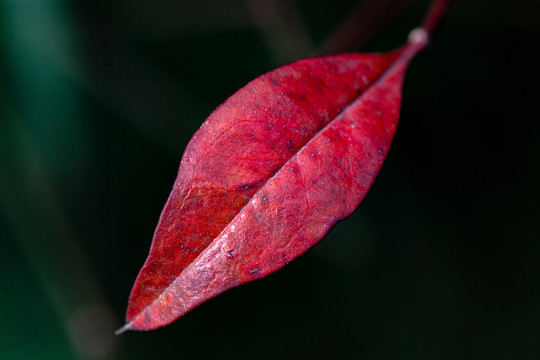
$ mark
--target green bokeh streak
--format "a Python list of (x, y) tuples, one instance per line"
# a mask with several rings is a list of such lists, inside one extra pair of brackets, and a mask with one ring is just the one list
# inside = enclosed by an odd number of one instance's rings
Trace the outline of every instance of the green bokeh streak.
[[(26, 323), (23, 331), (10, 333), (14, 338), (6, 337), (12, 346), (1, 347), (0, 352), (7, 351), (15, 355), (19, 351), (27, 354), (38, 353), (40, 358), (96, 358), (73, 346), (69, 325), (74, 313), (84, 305), (100, 303), (104, 301), (87, 260), (78, 243), (78, 236), (70, 224), (70, 219), (60, 199), (58, 185), (66, 175), (78, 173), (83, 167), (87, 141), (83, 135), (84, 119), (77, 90), (69, 76), (78, 63), (75, 29), (68, 21), (64, 1), (4, 1), (2, 5), (3, 17), (3, 45), (5, 66), (1, 68), (7, 81), (2, 83), (4, 93), (0, 131), (2, 150), (0, 157), (0, 208), (9, 225), (8, 238), (16, 243), (24, 258), (7, 258), (3, 265), (13, 263), (14, 269), (23, 270), (19, 279), (11, 271), (6, 281), (20, 285), (13, 290), (22, 300), (9, 315), (9, 323), (2, 323), (2, 327), (17, 329), (16, 319)], [(31, 290), (21, 284), (26, 284), (36, 287)], [(28, 270), (32, 275), (32, 281), (28, 281)]]

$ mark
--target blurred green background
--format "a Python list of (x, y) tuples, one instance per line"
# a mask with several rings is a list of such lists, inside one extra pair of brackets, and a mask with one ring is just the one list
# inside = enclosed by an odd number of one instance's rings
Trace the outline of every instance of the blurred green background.
[(405, 81), (401, 122), (388, 159), (372, 191), (357, 211), (316, 247), (273, 276), (230, 291), (205, 304), (168, 327), (147, 333), (131, 332), (115, 337), (112, 332), (122, 324), (130, 288), (147, 254), (155, 224), (175, 178), (182, 152), (193, 133), (215, 107), (254, 77), (293, 60), (328, 51), (386, 51), (403, 44), (409, 30), (420, 23), (427, 1), (221, 0), (100, 1), (36, 0), (0, 0), (0, 359), (148, 359), (153, 358), (324, 359), (540, 359), (540, 124), (540, 2), (536, 0), (493, 0), (457, 1), (429, 50), (413, 61)]

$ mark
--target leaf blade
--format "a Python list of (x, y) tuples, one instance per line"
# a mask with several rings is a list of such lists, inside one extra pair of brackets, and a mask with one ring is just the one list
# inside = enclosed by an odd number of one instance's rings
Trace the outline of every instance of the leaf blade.
[[(383, 55), (350, 54), (304, 60), (275, 70), (256, 79), (231, 97), (211, 115), (196, 134), (186, 149), (173, 190), (159, 221), (148, 258), (139, 275), (130, 296), (125, 329), (148, 330), (168, 324), (203, 302), (232, 287), (257, 279), (277, 270), (318, 242), (336, 222), (348, 216), (362, 200), (372, 183), (387, 153), (398, 120), (402, 78), (409, 60), (421, 47), (410, 44), (401, 50)], [(189, 256), (179, 255), (191, 245), (189, 236), (179, 237), (178, 224), (187, 225), (195, 245), (201, 245)], [(232, 172), (227, 167), (205, 164), (200, 156), (204, 154), (208, 158), (235, 165)], [(251, 144), (243, 148), (242, 159), (234, 158), (225, 146)], [(267, 122), (254, 121), (247, 114), (255, 114), (265, 110)], [(216, 140), (218, 150), (203, 151), (214, 147), (210, 141)], [(312, 88), (323, 89), (322, 94), (313, 94)], [(295, 90), (283, 97), (283, 88)], [(202, 230), (189, 228), (190, 224), (203, 226)], [(327, 81), (332, 76), (341, 77), (341, 81)], [(269, 139), (263, 138), (264, 131), (271, 131)], [(337, 164), (338, 173), (326, 164)], [(362, 175), (339, 177), (348, 172)], [(216, 209), (217, 216), (208, 216)], [(283, 127), (273, 133), (271, 128)], [(339, 192), (348, 189), (346, 196)], [(366, 147), (376, 152), (365, 152)], [(203, 236), (207, 241), (198, 242)]]

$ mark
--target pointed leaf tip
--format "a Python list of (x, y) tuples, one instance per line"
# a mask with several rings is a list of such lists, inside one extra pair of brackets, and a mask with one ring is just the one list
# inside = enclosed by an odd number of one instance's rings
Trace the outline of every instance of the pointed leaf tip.
[(119, 329), (114, 332), (115, 335), (120, 335), (124, 333), (124, 332), (132, 329), (131, 327), (131, 323), (127, 323)]

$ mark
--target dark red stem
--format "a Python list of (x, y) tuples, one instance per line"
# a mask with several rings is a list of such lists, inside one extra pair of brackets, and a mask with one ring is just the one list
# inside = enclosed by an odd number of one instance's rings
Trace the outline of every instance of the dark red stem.
[(452, 0), (434, 0), (428, 12), (425, 17), (421, 27), (427, 34), (430, 38), (438, 27), (445, 16)]
[(374, 37), (396, 18), (404, 12), (415, 0), (365, 0), (360, 3), (348, 16), (342, 23), (323, 43), (315, 55), (334, 54), (349, 51), (357, 51), (362, 48)]

